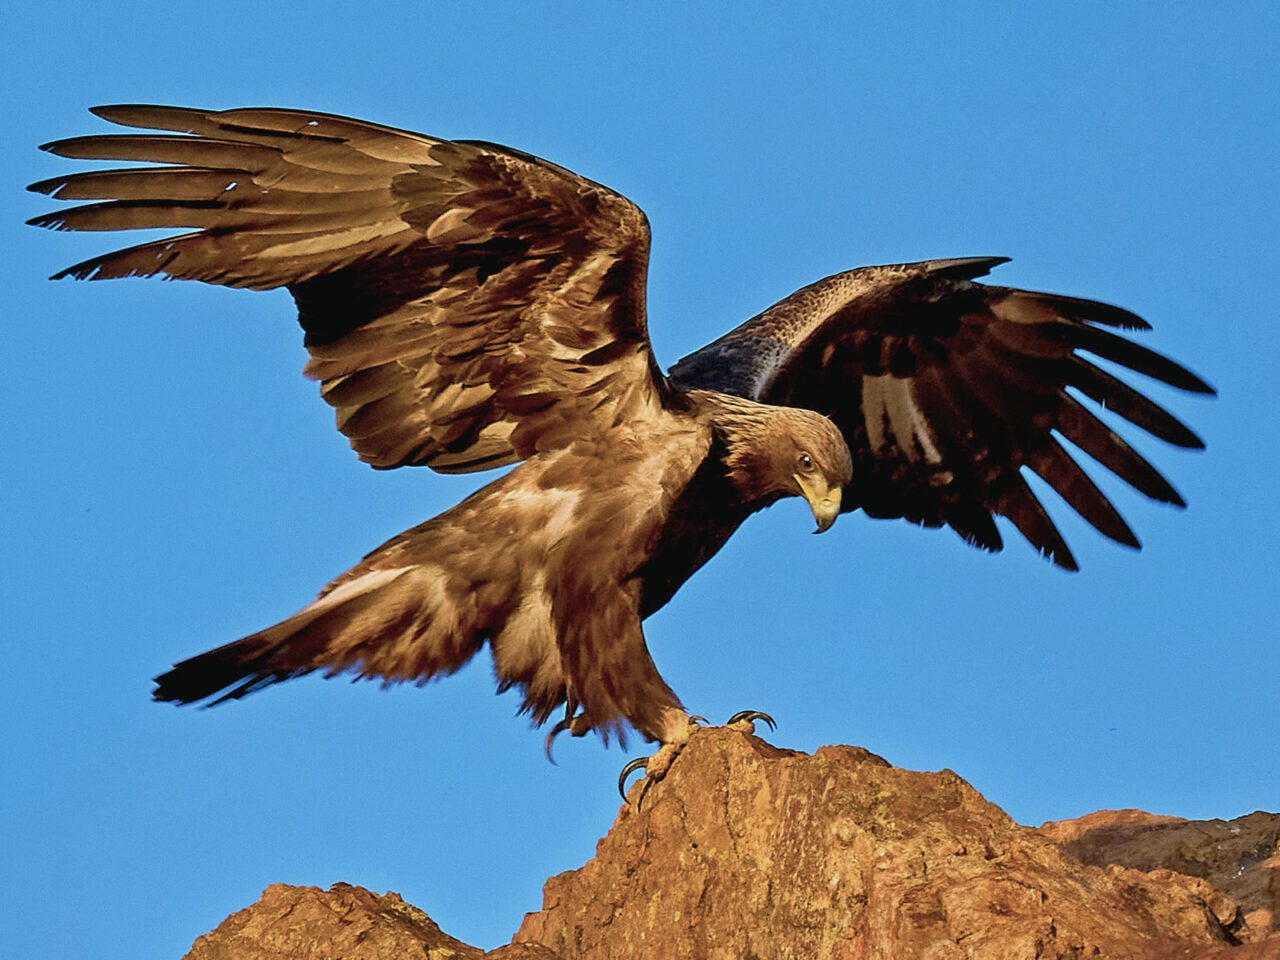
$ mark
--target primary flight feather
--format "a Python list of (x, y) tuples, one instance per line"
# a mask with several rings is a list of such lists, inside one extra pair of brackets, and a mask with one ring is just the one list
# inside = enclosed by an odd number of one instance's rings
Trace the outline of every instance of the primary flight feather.
[(310, 359), (306, 367), (360, 458), (380, 469), (423, 464), (444, 473), (520, 464), (448, 511), (392, 539), (324, 588), (316, 600), (282, 623), (178, 664), (158, 679), (158, 700), (227, 700), (312, 670), (418, 682), (458, 669), (488, 642), (500, 688), (516, 688), (539, 725), (565, 707), (559, 730), (620, 732), (628, 725), (650, 739), (675, 744), (688, 735), (689, 717), (648, 656), (641, 626), (756, 511), (786, 496), (804, 496), (823, 531), (845, 510), (952, 527), (969, 542), (993, 551), (1002, 545), (994, 516), (1006, 515), (1039, 551), (1067, 569), (1076, 561), (1022, 474), (1028, 467), (1101, 533), (1136, 547), (1137, 537), (1059, 441), (1063, 438), (1143, 493), (1180, 506), (1170, 483), (1078, 399), (1089, 398), (1175, 446), (1199, 447), (1198, 437), (1166, 411), (1083, 356), (1083, 352), (1191, 392), (1212, 392), (1194, 373), (1104, 328), (1145, 329), (1145, 322), (1116, 306), (975, 283), (1002, 259), (974, 258), (856, 269), (814, 283), (676, 364), (668, 378), (657, 366), (648, 337), (644, 294), (650, 231), (642, 211), (613, 191), (541, 159), (488, 142), (444, 140), (337, 116), (283, 109), (202, 110), (129, 104), (93, 110), (112, 123), (163, 133), (97, 135), (58, 141), (43, 148), (68, 158), (162, 164), (70, 174), (31, 187), (62, 200), (90, 201), (30, 221), (54, 229), (191, 228), (191, 232), (95, 257), (56, 275), (90, 279), (159, 275), (255, 289), (288, 288), (296, 301)]

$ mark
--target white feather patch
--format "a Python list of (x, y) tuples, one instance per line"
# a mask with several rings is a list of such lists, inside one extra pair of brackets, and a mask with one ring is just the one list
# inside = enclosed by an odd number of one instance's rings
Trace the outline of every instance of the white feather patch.
[(916, 404), (910, 380), (885, 375), (864, 378), (863, 402), (869, 440), (873, 450), (879, 450), (892, 443), (911, 460), (923, 460), (932, 464), (941, 464), (942, 456), (931, 435), (926, 420)]
[(344, 603), (351, 599), (382, 587), (415, 568), (411, 566), (391, 569), (371, 571), (341, 585), (305, 607), (299, 613), (319, 613)]
[(447, 210), (433, 221), (427, 228), (426, 235), (429, 241), (439, 243), (458, 243), (479, 236), (481, 232), (467, 222), (467, 218), (477, 211), (466, 207), (455, 207)]

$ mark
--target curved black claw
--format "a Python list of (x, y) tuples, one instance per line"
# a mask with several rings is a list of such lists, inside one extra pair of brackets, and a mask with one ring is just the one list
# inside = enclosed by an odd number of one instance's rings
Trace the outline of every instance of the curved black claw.
[(566, 716), (555, 724), (546, 737), (545, 750), (548, 759), (553, 765), (557, 764), (552, 754), (553, 741), (557, 735), (567, 731), (574, 737), (584, 736), (590, 729), (589, 723), (582, 713), (573, 714), (574, 706), (570, 705), (566, 710)]
[(760, 721), (764, 723), (769, 727), (771, 731), (776, 731), (777, 727), (776, 723), (770, 715), (764, 712), (755, 710), (744, 710), (736, 713), (726, 722), (726, 726), (731, 726), (740, 722), (751, 722)]
[(571, 723), (571, 718), (566, 717), (555, 724), (548, 734), (545, 741), (545, 750), (547, 758), (553, 765), (556, 765), (552, 751), (553, 744), (555, 737), (569, 728)]
[(620, 795), (625, 802), (626, 800), (626, 781), (628, 777), (638, 769), (647, 769), (649, 757), (639, 757), (628, 762), (621, 771), (618, 781), (618, 787)]

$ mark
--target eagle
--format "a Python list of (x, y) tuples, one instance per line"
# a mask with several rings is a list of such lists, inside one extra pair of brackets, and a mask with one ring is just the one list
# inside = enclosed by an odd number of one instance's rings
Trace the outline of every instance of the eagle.
[(1184, 506), (1171, 484), (1089, 407), (1096, 404), (1176, 447), (1203, 447), (1189, 427), (1106, 369), (1124, 368), (1195, 394), (1214, 391), (1182, 365), (1113, 332), (1149, 329), (1135, 313), (1096, 301), (977, 283), (1006, 257), (972, 257), (855, 268), (812, 283), (662, 372), (650, 344), (645, 302), (650, 230), (645, 214), (624, 196), (553, 163), (489, 141), (443, 139), (325, 113), (269, 108), (214, 110), (120, 104), (92, 109), (103, 120), (144, 131), (60, 139), (41, 148), (63, 158), (151, 164), (68, 174), (30, 185), (38, 193), (81, 203), (28, 221), (59, 230), (188, 229), (78, 263), (54, 275), (89, 280), (151, 275), (293, 294), (310, 359), (305, 367), (359, 458), (378, 470), (421, 465), (448, 474), (517, 465), (449, 510), (385, 542), (283, 622), (178, 663), (155, 681), (158, 701), (222, 703), (311, 672), (420, 683), (458, 670), (488, 644), (499, 690), (515, 689), (536, 726), (564, 711), (551, 733), (622, 735), (631, 728), (672, 756), (696, 725), (650, 659), (642, 627), (751, 515), (787, 496), (805, 497), (821, 533), (848, 511), (950, 529), (987, 552), (1003, 547), (995, 517), (1006, 517), (1040, 554), (1069, 571), (1077, 561), (1025, 477), (1033, 472), (1102, 535), (1136, 548), (1139, 540), (1062, 441), (1156, 501)]

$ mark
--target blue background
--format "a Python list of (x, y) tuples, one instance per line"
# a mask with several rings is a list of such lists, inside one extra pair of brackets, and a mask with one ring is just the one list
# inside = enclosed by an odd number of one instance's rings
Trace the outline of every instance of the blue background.
[(211, 712), (151, 704), (149, 678), (176, 660), (281, 619), (381, 540), (453, 504), (485, 478), (373, 472), (356, 461), (300, 367), (305, 359), (288, 296), (142, 281), (49, 284), (45, 276), (127, 238), (35, 232), (20, 221), (55, 205), (20, 188), (78, 165), (35, 152), (37, 142), (107, 129), (83, 109), (105, 102), (296, 106), (341, 113), (446, 136), (494, 139), (550, 158), (633, 197), (654, 224), (650, 311), (656, 350), (665, 365), (811, 280), (855, 265), (965, 255), (1012, 255), (995, 281), (1118, 302), (1154, 322), (1145, 342), (1188, 363), (1222, 391), (1214, 402), (1143, 384), (1205, 435), (1208, 453), (1192, 455), (1137, 436), (1192, 504), (1178, 513), (1104, 480), (1147, 546), (1140, 555), (1108, 543), (1052, 504), (1084, 570), (1068, 576), (1037, 559), (1011, 529), (1005, 554), (982, 556), (948, 533), (849, 516), (817, 539), (803, 502), (789, 501), (757, 517), (646, 627), (657, 663), (691, 710), (721, 719), (743, 706), (774, 712), (781, 746), (859, 743), (908, 768), (953, 768), (1024, 824), (1117, 806), (1201, 818), (1280, 808), (1276, 595), (1276, 252), (1280, 7), (1270, 3), (884, 4), (455, 4), (19, 3), (4, 12), (3, 266), (3, 719), (0, 955), (19, 957), (172, 958), (268, 884), (346, 881), (400, 892), (458, 937), (490, 948), (508, 938), (550, 874), (582, 864), (615, 815), (621, 751), (564, 739), (552, 767), (509, 696), (495, 699), (487, 661), (423, 690), (305, 679)]

